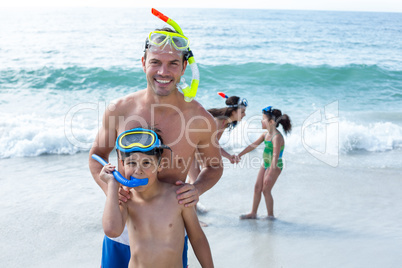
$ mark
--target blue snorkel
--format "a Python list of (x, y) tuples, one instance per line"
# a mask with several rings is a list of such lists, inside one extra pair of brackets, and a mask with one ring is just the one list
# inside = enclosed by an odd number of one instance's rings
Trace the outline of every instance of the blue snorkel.
[[(114, 170), (113, 173), (114, 178), (120, 183), (125, 186), (130, 187), (134, 187), (146, 185), (148, 184), (148, 178), (141, 179), (137, 179), (137, 178), (131, 176), (130, 179), (131, 180), (128, 180), (121, 175), (117, 170)], [(92, 154), (92, 158), (97, 161), (104, 166), (108, 164), (104, 159), (99, 156), (95, 154)]]

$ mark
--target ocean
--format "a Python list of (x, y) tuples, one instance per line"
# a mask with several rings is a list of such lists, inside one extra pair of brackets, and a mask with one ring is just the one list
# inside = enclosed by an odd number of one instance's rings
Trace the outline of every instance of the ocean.
[[(261, 202), (259, 213), (260, 219), (255, 221), (240, 221), (237, 216), (250, 210), (255, 180), (262, 155), (262, 146), (251, 152), (240, 164), (232, 165), (225, 160), (225, 171), (219, 183), (201, 197), (201, 201), (210, 211), (199, 218), (210, 225), (204, 229), (210, 243), (216, 267), (398, 267), (402, 259), (398, 250), (402, 245), (401, 211), (402, 159), (402, 13), (218, 9), (159, 9), (179, 24), (190, 40), (190, 46), (200, 70), (200, 85), (196, 99), (206, 108), (223, 107), (224, 102), (217, 92), (244, 97), (249, 101), (246, 118), (233, 130), (224, 134), (220, 144), (229, 152), (238, 153), (261, 134), (261, 108), (272, 105), (290, 116), (293, 126), (291, 134), (286, 136), (285, 167), (273, 190), (276, 221), (264, 221), (265, 207)], [(152, 15), (150, 9), (72, 8), (0, 9), (0, 151), (0, 236), (0, 267), (99, 267), (103, 234), (101, 219), (105, 197), (90, 175), (87, 162), (88, 153), (101, 122), (102, 113), (109, 101), (146, 87), (146, 80), (140, 62), (147, 33), (165, 24)], [(194, 255), (190, 251), (190, 267), (199, 267)], [(186, 81), (192, 80), (189, 68), (185, 74)]]

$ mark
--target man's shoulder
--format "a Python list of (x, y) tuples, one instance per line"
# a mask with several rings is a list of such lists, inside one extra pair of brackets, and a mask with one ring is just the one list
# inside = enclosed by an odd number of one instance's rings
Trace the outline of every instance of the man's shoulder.
[(144, 89), (126, 95), (122, 97), (116, 99), (112, 101), (111, 100), (111, 104), (117, 105), (121, 105), (128, 104), (135, 102), (141, 102), (145, 96), (146, 90)]
[(134, 107), (140, 106), (140, 104), (144, 101), (145, 91), (146, 90), (141, 90), (134, 92), (119, 98), (113, 100), (109, 103), (108, 110), (113, 114), (115, 114), (119, 115), (123, 113), (124, 114), (123, 110), (124, 111), (128, 109), (130, 110)]
[(213, 122), (214, 120), (212, 115), (198, 102), (194, 100), (185, 104), (185, 110), (186, 114), (190, 117), (194, 117), (196, 116), (208, 121)]

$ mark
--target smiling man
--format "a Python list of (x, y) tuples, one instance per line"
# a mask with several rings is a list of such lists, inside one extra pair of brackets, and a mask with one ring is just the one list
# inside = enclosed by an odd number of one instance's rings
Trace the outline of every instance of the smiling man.
[[(114, 147), (117, 136), (124, 131), (139, 127), (146, 128), (150, 126), (158, 128), (164, 141), (172, 150), (172, 155), (168, 152), (164, 152), (163, 170), (158, 175), (159, 180), (173, 184), (182, 185), (177, 191), (177, 199), (179, 203), (188, 206), (194, 206), (198, 202), (199, 196), (212, 187), (220, 179), (223, 170), (220, 151), (216, 135), (216, 125), (212, 116), (196, 101), (185, 102), (183, 94), (176, 88), (187, 67), (188, 39), (168, 28), (152, 31), (147, 38), (144, 55), (142, 59), (142, 66), (147, 78), (147, 88), (130, 94), (112, 102), (104, 113), (102, 124), (89, 154), (96, 154), (107, 160)], [(122, 236), (115, 239), (111, 239), (105, 236), (102, 253), (102, 268), (110, 267), (119, 268), (128, 266), (130, 251), (127, 232), (123, 232)], [(186, 184), (185, 180), (196, 150), (200, 152), (204, 165), (202, 170), (194, 184)], [(89, 166), (93, 177), (102, 190), (107, 194), (107, 184), (101, 180), (99, 176), (102, 166), (90, 157)], [(129, 197), (127, 189), (120, 188), (120, 202), (126, 202)], [(183, 254), (183, 267), (187, 266), (186, 250)], [(123, 168), (119, 165), (119, 171), (123, 172)]]
[[(153, 31), (147, 39), (145, 52), (142, 60), (142, 64), (147, 80), (148, 88), (152, 89), (157, 96), (168, 96), (173, 91), (177, 89), (176, 86), (180, 81), (181, 76), (183, 75), (187, 66), (187, 62), (183, 54), (180, 50), (176, 50), (173, 44), (177, 44), (183, 46), (178, 38), (174, 39), (170, 36), (162, 34), (164, 32), (174, 34), (174, 32), (169, 28), (164, 28), (159, 30)], [(153, 46), (154, 42), (156, 44), (161, 44), (158, 46)]]

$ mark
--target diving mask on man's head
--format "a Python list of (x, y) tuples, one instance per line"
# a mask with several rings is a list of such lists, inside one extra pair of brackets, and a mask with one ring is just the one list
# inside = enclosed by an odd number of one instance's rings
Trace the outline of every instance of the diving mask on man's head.
[(165, 31), (153, 31), (151, 32), (150, 32), (145, 44), (145, 49), (149, 49), (152, 45), (159, 47), (165, 46), (165, 45), (169, 44), (169, 45), (177, 50), (182, 51), (188, 51), (189, 45), (190, 42), (188, 38), (178, 33)]

